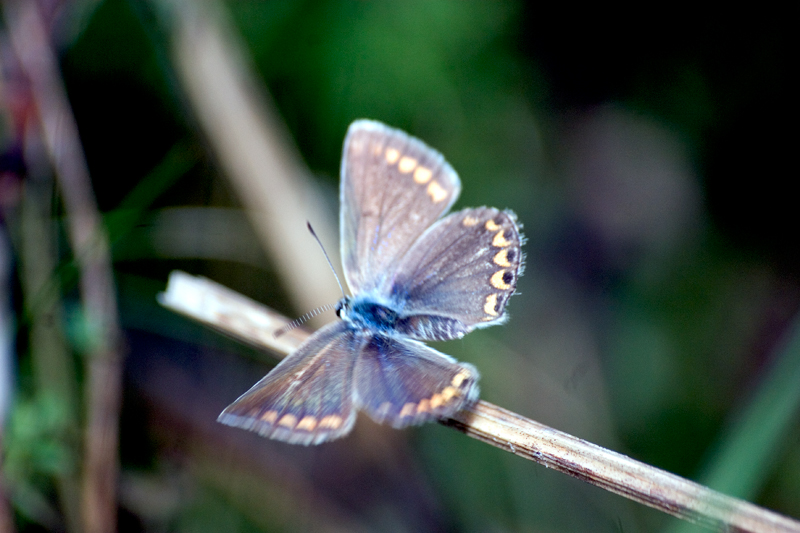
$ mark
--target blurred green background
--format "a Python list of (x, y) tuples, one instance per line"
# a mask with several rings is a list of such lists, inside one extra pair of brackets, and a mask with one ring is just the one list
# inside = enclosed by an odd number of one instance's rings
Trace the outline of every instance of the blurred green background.
[[(217, 413), (275, 365), (274, 360), (160, 308), (155, 299), (173, 268), (205, 276), (294, 317), (311, 310), (297, 304), (300, 287), (287, 285), (274, 251), (267, 249), (244, 209), (245, 201), (179, 68), (178, 33), (200, 15), (220, 25), (268, 112), (267, 128), (307, 171), (317, 201), (295, 209), (335, 238), (341, 144), (350, 121), (373, 118), (408, 132), (441, 151), (461, 176), (464, 191), (455, 208), (484, 205), (513, 209), (525, 227), (527, 267), (509, 307), (510, 322), (436, 347), (480, 368), (482, 398), (558, 429), (791, 516), (800, 517), (800, 351), (795, 340), (800, 292), (800, 262), (790, 142), (797, 112), (789, 90), (790, 36), (796, 17), (758, 7), (743, 12), (651, 6), (651, 11), (515, 2), (230, 1), (223, 3), (110, 1), (42, 4), (91, 174), (93, 190), (109, 232), (126, 357), (120, 427), (119, 531), (654, 531), (680, 527), (676, 520), (433, 424), (405, 431), (383, 428), (360, 416), (353, 436), (318, 447), (292, 447), (214, 423)], [(3, 363), (3, 490), (18, 531), (62, 531), (76, 513), (63, 491), (80, 473), (87, 332), (82, 326), (72, 251), (62, 224), (64, 212), (47, 158), (37, 158), (36, 141), (15, 129), (26, 84), (13, 77), (5, 23), (0, 42), (4, 55), (1, 203), (9, 340)], [(60, 313), (52, 318), (72, 368), (59, 392), (38, 388), (32, 356), (37, 297), (23, 288), (24, 202), (39, 201), (56, 259), (49, 275)], [(305, 260), (318, 264), (335, 297), (336, 286), (321, 255), (312, 248)], [(297, 242), (309, 240), (302, 223), (285, 229)], [(336, 255), (338, 242), (323, 243)]]

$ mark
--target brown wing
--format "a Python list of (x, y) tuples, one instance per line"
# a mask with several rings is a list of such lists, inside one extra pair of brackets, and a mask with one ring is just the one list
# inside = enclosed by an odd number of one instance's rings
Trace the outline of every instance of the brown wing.
[(346, 279), (353, 293), (368, 291), (380, 285), (385, 278), (391, 275), (398, 262), (423, 232), (450, 208), (460, 193), (460, 182), (456, 173), (438, 152), (402, 132), (374, 121), (360, 120), (350, 125), (344, 145), (341, 172), (341, 250)]
[(254, 431), (265, 437), (291, 443), (306, 444), (315, 444), (339, 438), (349, 433), (355, 420), (356, 409), (353, 403), (353, 372), (356, 356), (365, 339), (354, 334), (343, 321), (338, 321), (323, 328), (314, 334), (294, 352), (282, 361), (269, 373), (219, 415), (218, 421), (224, 424)]
[(477, 382), (479, 378), (478, 371), (471, 365), (457, 362), (451, 358), (417, 341), (390, 337), (382, 335), (374, 335), (365, 342), (357, 359), (354, 374), (355, 403), (378, 422), (388, 423), (397, 428), (420, 424), (427, 421), (448, 417), (477, 400), (479, 393)]
[(498, 324), (505, 319), (504, 311), (508, 300), (515, 290), (522, 268), (521, 238), (514, 213), (484, 207), (462, 210), (439, 221), (422, 236), (402, 259), (394, 274), (378, 291), (395, 301), (403, 303), (398, 331), (422, 340), (441, 340), (458, 338), (475, 328)]

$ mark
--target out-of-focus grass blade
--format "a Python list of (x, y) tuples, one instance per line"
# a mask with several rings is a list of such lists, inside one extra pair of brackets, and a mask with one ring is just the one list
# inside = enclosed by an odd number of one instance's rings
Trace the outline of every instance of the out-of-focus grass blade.
[(191, 142), (183, 141), (175, 144), (158, 165), (139, 182), (133, 189), (120, 203), (117, 209), (106, 215), (105, 222), (112, 244), (121, 238), (132, 229), (143, 212), (151, 205), (180, 178), (186, 174), (199, 161), (199, 155)]
[[(786, 433), (800, 410), (800, 318), (796, 317), (779, 348), (772, 367), (765, 372), (764, 378), (752, 399), (741, 412), (736, 415), (721, 436), (716, 447), (706, 464), (697, 481), (709, 487), (729, 495), (748, 500), (755, 498), (772, 471), (772, 464), (779, 455), (781, 448), (787, 444)], [(686, 533), (697, 530), (689, 523), (680, 523), (673, 529), (673, 533)]]

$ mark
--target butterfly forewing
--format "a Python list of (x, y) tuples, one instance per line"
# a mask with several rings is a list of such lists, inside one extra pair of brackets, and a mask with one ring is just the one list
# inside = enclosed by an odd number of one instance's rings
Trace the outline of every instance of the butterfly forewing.
[(344, 145), (341, 175), (341, 250), (346, 278), (353, 293), (368, 291), (381, 284), (382, 280), (392, 272), (398, 261), (429, 226), (450, 208), (460, 192), (460, 183), (456, 173), (438, 152), (402, 132), (372, 121), (363, 120), (354, 122), (350, 127)]
[(349, 432), (354, 422), (356, 412), (352, 401), (353, 393), (353, 372), (355, 360), (354, 354), (359, 351), (358, 343), (364, 339), (357, 338), (344, 322), (336, 322), (325, 327), (313, 335), (293, 353), (278, 364), (271, 372), (222, 412), (217, 420), (227, 425), (239, 427), (257, 432), (263, 436), (292, 443), (314, 444), (343, 436)]
[(402, 301), (407, 328), (402, 332), (416, 338), (441, 340), (460, 337), (475, 328), (497, 324), (503, 320), (506, 303), (515, 290), (522, 267), (521, 238), (513, 213), (483, 207), (456, 212), (435, 223), (418, 241), (405, 256), (391, 279), (387, 280), (380, 292)]
[(478, 398), (478, 372), (473, 366), (456, 362), (451, 358), (417, 341), (394, 338), (382, 335), (373, 335), (364, 345), (358, 356), (354, 376), (355, 400), (357, 405), (364, 410), (376, 421), (389, 423), (395, 427), (403, 427), (450, 416)]

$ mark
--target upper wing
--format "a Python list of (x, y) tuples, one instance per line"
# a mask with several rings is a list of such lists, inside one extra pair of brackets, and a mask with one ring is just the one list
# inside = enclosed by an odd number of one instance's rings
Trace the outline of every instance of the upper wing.
[(354, 372), (355, 402), (377, 422), (386, 422), (397, 428), (451, 416), (478, 398), (478, 371), (471, 365), (458, 362), (418, 341), (399, 339), (382, 335), (375, 335), (368, 338), (358, 356)]
[(316, 332), (294, 352), (283, 360), (269, 373), (219, 415), (218, 421), (224, 424), (258, 432), (262, 436), (291, 443), (316, 444), (341, 437), (349, 433), (355, 420), (356, 411), (353, 402), (353, 372), (356, 355), (364, 338), (355, 335), (343, 321), (337, 321)]
[(504, 320), (504, 309), (509, 298), (514, 292), (522, 267), (521, 238), (514, 213), (483, 207), (463, 210), (452, 214), (434, 224), (412, 247), (379, 292), (402, 304), (397, 330), (412, 337), (424, 340), (441, 340), (458, 338), (475, 328), (494, 325)]
[(358, 120), (350, 126), (344, 144), (341, 173), (341, 211), (340, 215), (341, 251), (346, 279), (353, 293), (364, 292), (379, 286), (422, 233), (452, 206), (460, 191), (460, 182), (456, 173), (438, 152), (402, 132), (374, 121)]

